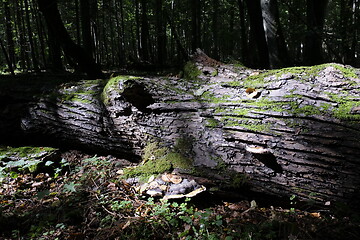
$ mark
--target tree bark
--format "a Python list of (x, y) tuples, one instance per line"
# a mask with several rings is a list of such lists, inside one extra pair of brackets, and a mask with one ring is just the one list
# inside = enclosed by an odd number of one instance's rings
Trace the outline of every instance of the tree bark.
[[(198, 69), (200, 75), (189, 80), (172, 77), (140, 77), (118, 76), (107, 82), (103, 80), (83, 81), (59, 85), (53, 92), (49, 92), (41, 97), (22, 101), (29, 104), (20, 111), (13, 111), (19, 107), (13, 100), (5, 102), (5, 95), (12, 91), (0, 89), (0, 120), (0, 136), (6, 136), (5, 132), (18, 139), (29, 139), (33, 142), (48, 144), (52, 142), (69, 147), (81, 147), (89, 150), (136, 159), (140, 159), (144, 146), (149, 142), (155, 140), (166, 146), (170, 147), (180, 140), (184, 140), (190, 147), (187, 153), (201, 174), (210, 176), (212, 180), (227, 186), (231, 172), (236, 172), (246, 176), (248, 188), (254, 191), (276, 195), (288, 199), (292, 194), (301, 199), (309, 199), (322, 204), (340, 201), (359, 206), (360, 143), (359, 139), (360, 103), (360, 70), (337, 64), (327, 64), (311, 67), (301, 67), (268, 71), (260, 71), (221, 64), (198, 51), (192, 64)], [(10, 111), (18, 114), (11, 119)], [(17, 126), (19, 130), (9, 132)], [(24, 134), (18, 136), (14, 133)]]

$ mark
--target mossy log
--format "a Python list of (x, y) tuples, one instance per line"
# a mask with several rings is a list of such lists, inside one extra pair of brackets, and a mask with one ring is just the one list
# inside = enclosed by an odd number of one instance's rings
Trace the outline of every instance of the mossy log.
[[(225, 65), (208, 58), (204, 53), (198, 53), (187, 68), (195, 72), (186, 72), (184, 79), (172, 76), (164, 77), (140, 77), (118, 76), (107, 80), (81, 81), (59, 85), (55, 91), (34, 99), (22, 111), (19, 128), (23, 134), (21, 137), (44, 143), (55, 142), (64, 146), (78, 147), (139, 160), (146, 144), (152, 141), (156, 141), (170, 148), (178, 142), (186, 143), (186, 154), (199, 169), (214, 169), (222, 173), (217, 178), (227, 180), (227, 172), (220, 169), (236, 171), (247, 176), (249, 186), (252, 190), (287, 197), (295, 195), (302, 199), (310, 199), (323, 203), (342, 201), (359, 205), (360, 193), (358, 186), (360, 182), (360, 85), (360, 71), (351, 67), (337, 64), (327, 64), (310, 67), (299, 67), (267, 71), (250, 69), (232, 64)], [(0, 112), (1, 118), (12, 109), (2, 107)], [(8, 130), (1, 128), (0, 135)]]

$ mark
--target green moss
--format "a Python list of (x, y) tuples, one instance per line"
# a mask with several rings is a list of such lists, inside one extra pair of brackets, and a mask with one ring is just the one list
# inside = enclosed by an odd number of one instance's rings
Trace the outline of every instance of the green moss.
[(359, 120), (360, 118), (360, 114), (352, 114), (351, 112), (352, 108), (356, 107), (360, 107), (360, 102), (349, 99), (348, 100), (343, 102), (338, 105), (338, 107), (333, 110), (333, 114), (336, 118), (340, 119), (349, 120)]
[(206, 126), (211, 128), (215, 128), (219, 126), (219, 121), (213, 118), (207, 118), (206, 121), (207, 121)]
[[(275, 79), (280, 77), (285, 74), (294, 74), (294, 78), (299, 78), (296, 76), (300, 75), (301, 81), (305, 81), (314, 77), (321, 71), (327, 67), (331, 66), (341, 71), (345, 78), (358, 78), (358, 77), (354, 69), (341, 66), (342, 65), (335, 64), (329, 63), (331, 64), (324, 64), (308, 67), (301, 66), (299, 67), (294, 67), (279, 69), (271, 70), (262, 72), (257, 75), (252, 75), (246, 78), (241, 81), (235, 81), (227, 83), (232, 86), (239, 86), (247, 88), (249, 87), (258, 89), (263, 87), (268, 81), (274, 81), (267, 77), (273, 76)], [(349, 80), (349, 83), (355, 83)]]
[(184, 78), (188, 80), (198, 80), (198, 75), (199, 77), (202, 73), (197, 67), (195, 63), (191, 61), (189, 61), (185, 64), (184, 69)]
[(218, 75), (218, 71), (216, 68), (211, 74), (212, 77), (214, 77)]
[(256, 132), (270, 132), (270, 124), (266, 124), (261, 122), (261, 121), (262, 120), (245, 118), (241, 117), (227, 116), (221, 118), (224, 123), (224, 126), (227, 127), (242, 127), (250, 130)]
[(99, 87), (101, 87), (105, 84), (103, 80), (85, 80), (75, 83), (68, 83), (64, 84), (59, 88), (58, 92), (49, 95), (49, 98), (53, 98), (55, 100), (63, 102), (80, 102), (85, 103), (87, 104), (92, 102), (96, 99), (98, 98), (99, 92)]
[(65, 101), (74, 102), (90, 103), (92, 102), (91, 98), (95, 95), (98, 93), (97, 92), (90, 90), (89, 91), (81, 92), (76, 92), (64, 93), (58, 96), (58, 99), (63, 102)]
[(306, 105), (306, 106), (298, 108), (295, 108), (293, 109), (295, 114), (298, 115), (311, 116), (318, 115), (319, 115), (323, 112), (320, 109), (320, 108), (310, 105)]
[(175, 168), (187, 169), (188, 170), (193, 170), (192, 160), (188, 157), (184, 156), (182, 152), (190, 148), (188, 144), (189, 143), (181, 142), (174, 146), (174, 150), (164, 147), (160, 147), (158, 143), (154, 142), (150, 142), (144, 149), (143, 159), (143, 163), (136, 167), (132, 168), (124, 169), (124, 176), (128, 178), (129, 177), (140, 176), (144, 177), (156, 174), (160, 174), (165, 172), (170, 171)]
[(335, 64), (329, 64), (332, 66), (341, 71), (345, 78), (359, 78), (359, 77), (356, 73), (354, 68), (345, 67), (341, 65)]
[(284, 106), (289, 106), (287, 105), (292, 104), (295, 102), (287, 101), (273, 101), (266, 98), (262, 98), (255, 101), (254, 101), (243, 103), (246, 105), (253, 108), (257, 108), (257, 111), (266, 111), (283, 112), (284, 110)]
[(200, 101), (204, 102), (213, 103), (221, 103), (228, 102), (228, 100), (227, 99), (231, 96), (227, 95), (224, 95), (220, 97), (216, 97), (211, 91), (205, 91), (201, 96), (201, 97)]

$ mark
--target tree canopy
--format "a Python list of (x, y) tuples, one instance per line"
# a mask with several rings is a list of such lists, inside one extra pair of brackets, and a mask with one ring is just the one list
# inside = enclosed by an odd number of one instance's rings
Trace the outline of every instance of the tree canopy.
[[(310, 65), (328, 62), (335, 62), (359, 66), (359, 21), (360, 11), (359, 0), (296, 0), (285, 1), (269, 0), (185, 0), (137, 0), (133, 1), (123, 0), (77, 0), (73, 1), (11, 0), (1, 0), (0, 17), (5, 20), (0, 23), (0, 41), (1, 45), (0, 64), (2, 71), (12, 72), (17, 71), (24, 72), (46, 70), (78, 70), (99, 78), (97, 70), (100, 65), (105, 70), (134, 66), (155, 65), (160, 67), (183, 64), (196, 48), (200, 48), (211, 57), (224, 62), (237, 61), (249, 67), (262, 68), (277, 68), (296, 65)], [(50, 17), (58, 16), (58, 20), (52, 21)]]

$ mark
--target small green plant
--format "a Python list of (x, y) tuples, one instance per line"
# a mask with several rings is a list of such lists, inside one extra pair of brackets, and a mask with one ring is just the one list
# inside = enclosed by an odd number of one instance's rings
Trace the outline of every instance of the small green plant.
[(290, 208), (290, 212), (293, 213), (295, 213), (295, 207), (293, 207), (297, 204), (296, 197), (297, 199), (296, 195), (292, 194), (294, 195), (291, 195), (289, 199), (290, 199), (290, 204), (292, 207)]
[(132, 206), (132, 202), (130, 201), (114, 201), (112, 202), (111, 203), (111, 209), (114, 211), (120, 211), (128, 209), (130, 209), (134, 206)]
[(76, 189), (76, 187), (80, 186), (80, 184), (74, 182), (70, 182), (65, 184), (64, 184), (63, 188), (63, 192), (74, 192), (78, 191)]

